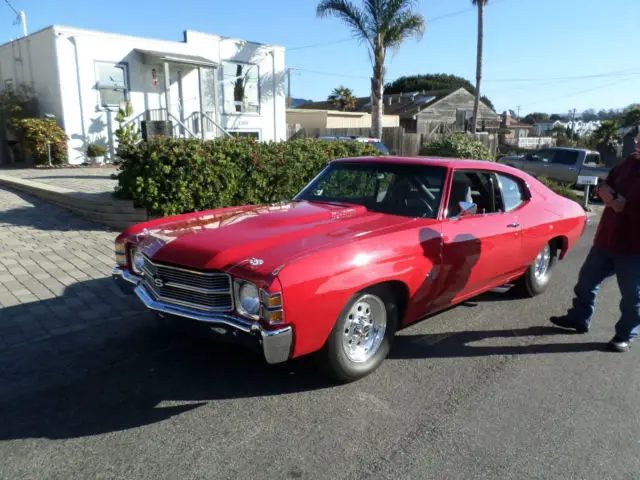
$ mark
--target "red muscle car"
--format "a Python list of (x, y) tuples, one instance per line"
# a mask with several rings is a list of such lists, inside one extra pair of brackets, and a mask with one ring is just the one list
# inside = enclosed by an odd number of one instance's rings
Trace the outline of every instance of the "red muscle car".
[(163, 315), (200, 322), (218, 335), (237, 341), (244, 339), (259, 348), (270, 364), (314, 353), (328, 372), (339, 381), (353, 381), (374, 371), (389, 353), (396, 330), (488, 290), (516, 288), (532, 297), (545, 291), (557, 260), (563, 258), (585, 229), (588, 217), (581, 206), (556, 194), (534, 178), (517, 169), (490, 162), (449, 159), (383, 157), (334, 160), (292, 200), (275, 205), (233, 207), (157, 219), (130, 227), (117, 237), (115, 245), (117, 265), (113, 276), (127, 291), (133, 291), (148, 308)]

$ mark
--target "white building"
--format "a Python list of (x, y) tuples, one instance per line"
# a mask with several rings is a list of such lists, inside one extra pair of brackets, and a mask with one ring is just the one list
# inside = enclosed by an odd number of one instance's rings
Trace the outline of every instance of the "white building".
[(253, 136), (264, 141), (286, 139), (286, 100), (284, 88), (285, 48), (191, 31), (186, 31), (182, 42), (158, 40), (59, 26), (51, 26), (0, 46), (0, 88), (14, 88), (21, 84), (31, 85), (38, 97), (41, 115), (53, 114), (69, 136), (69, 163), (81, 163), (86, 160), (86, 146), (91, 143), (101, 144), (107, 148), (107, 155), (113, 158), (116, 139), (114, 133), (118, 126), (115, 116), (122, 103), (128, 100), (134, 109), (129, 121), (142, 126), (142, 121), (169, 120), (174, 136), (211, 138), (229, 133)]

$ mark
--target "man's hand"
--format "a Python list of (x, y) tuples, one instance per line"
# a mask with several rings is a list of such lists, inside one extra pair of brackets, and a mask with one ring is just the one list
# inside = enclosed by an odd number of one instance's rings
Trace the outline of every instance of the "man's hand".
[(614, 199), (613, 198), (610, 202), (605, 201), (605, 205), (612, 208), (616, 213), (620, 213), (624, 211), (626, 204), (626, 199), (619, 195)]
[(598, 186), (597, 194), (598, 194), (605, 204), (611, 203), (614, 199), (615, 195), (613, 188), (608, 185), (604, 183)]

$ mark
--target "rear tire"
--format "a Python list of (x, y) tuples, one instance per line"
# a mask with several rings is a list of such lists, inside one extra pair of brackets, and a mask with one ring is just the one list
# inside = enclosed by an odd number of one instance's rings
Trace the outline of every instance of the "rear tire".
[(534, 297), (540, 295), (545, 292), (551, 280), (553, 270), (558, 260), (558, 254), (556, 246), (552, 243), (548, 243), (541, 251), (522, 277), (519, 278), (516, 284), (516, 290), (525, 297)]
[(316, 355), (316, 359), (321, 369), (329, 376), (340, 383), (352, 382), (368, 375), (375, 371), (389, 354), (398, 324), (398, 314), (397, 301), (389, 289), (383, 286), (370, 288), (357, 293), (349, 300), (341, 312), (323, 348)]

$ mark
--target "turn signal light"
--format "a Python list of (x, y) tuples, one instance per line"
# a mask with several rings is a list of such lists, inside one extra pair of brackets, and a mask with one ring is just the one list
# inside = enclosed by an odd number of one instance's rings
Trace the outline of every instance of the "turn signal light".
[(262, 300), (263, 305), (268, 308), (277, 308), (282, 306), (282, 294), (280, 293), (269, 294), (263, 291)]
[(275, 325), (280, 324), (284, 322), (284, 315), (282, 310), (274, 310), (268, 311), (268, 310), (263, 312), (263, 318), (271, 325)]
[(122, 242), (115, 242), (115, 256), (116, 264), (119, 266), (126, 266), (127, 264), (126, 251), (126, 247), (124, 243)]

